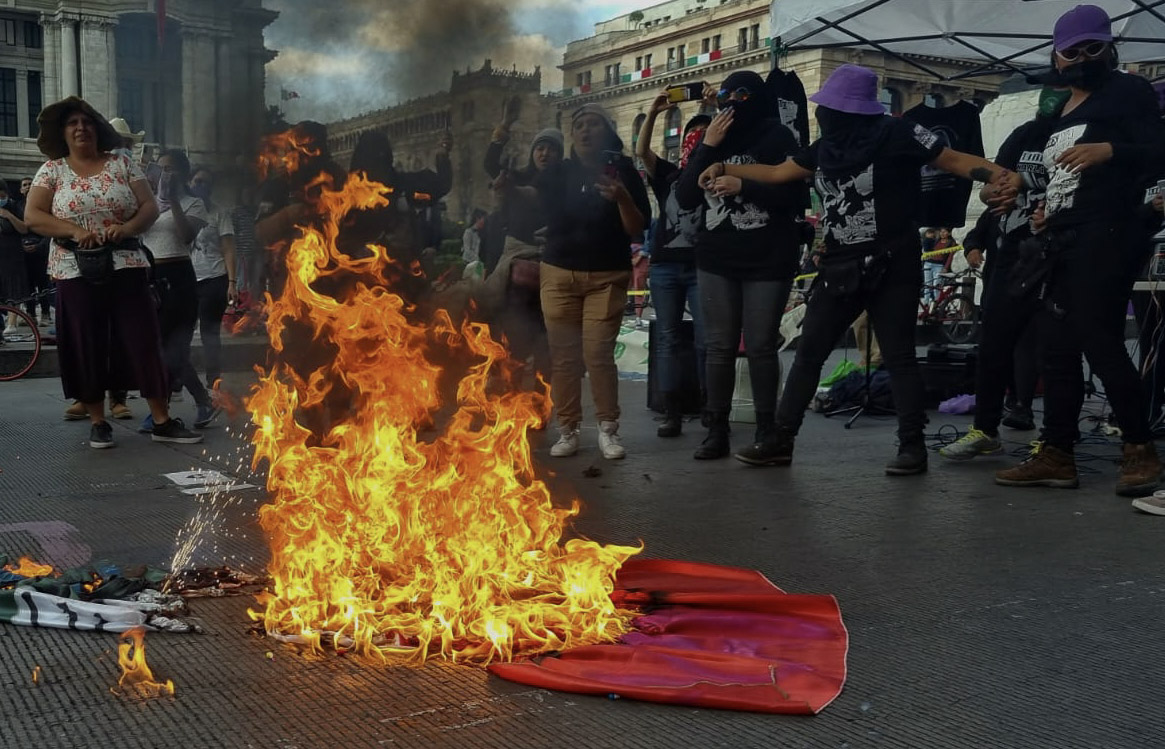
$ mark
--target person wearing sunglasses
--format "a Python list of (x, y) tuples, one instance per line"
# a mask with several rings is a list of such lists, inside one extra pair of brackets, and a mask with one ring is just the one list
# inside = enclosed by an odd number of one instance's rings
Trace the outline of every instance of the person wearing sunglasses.
[(1062, 15), (1054, 26), (1052, 59), (1056, 81), (1072, 90), (1043, 153), (1050, 174), (1041, 224), (1043, 245), (1050, 267), (1045, 297), (1052, 307), (1043, 330), (1045, 399), (1044, 440), (1022, 464), (996, 474), (996, 482), (1005, 486), (1078, 486), (1072, 447), (1079, 437), (1078, 419), (1084, 396), (1081, 350), (1101, 382), (1123, 433), (1122, 461), (1115, 490), (1118, 495), (1136, 497), (1152, 494), (1159, 484), (1161, 465), (1151, 438), (1141, 384), (1125, 345), (1124, 332), (1127, 305), (1136, 271), (1143, 262), (1143, 242), (1138, 242), (1135, 213), (1143, 192), (1142, 175), (1156, 171), (1165, 160), (1165, 129), (1160, 122), (1156, 95), (1147, 80), (1120, 72), (1108, 14), (1096, 5), (1079, 5)]
[(888, 370), (898, 418), (899, 453), (884, 467), (887, 475), (906, 475), (926, 472), (924, 388), (915, 352), (916, 313), (921, 284), (921, 245), (917, 216), (921, 198), (921, 167), (927, 164), (976, 181), (1006, 183), (1018, 190), (1019, 176), (982, 158), (944, 147), (937, 136), (922, 127), (888, 115), (878, 99), (878, 76), (870, 69), (848, 64), (837, 68), (820, 91), (812, 96), (822, 136), (798, 155), (776, 166), (713, 164), (698, 179), (709, 190), (728, 177), (773, 184), (800, 184), (812, 178), (822, 199), (826, 247), (804, 317), (801, 338), (777, 413), (776, 426), (766, 438), (762, 465), (788, 465), (792, 460), (794, 440), (819, 381), (821, 369), (843, 332), (863, 310), (868, 312)]
[(701, 186), (699, 176), (711, 163), (774, 165), (782, 163), (798, 148), (793, 135), (779, 120), (777, 109), (762, 78), (753, 71), (739, 71), (727, 77), (716, 96), (720, 110), (691, 156), (677, 183), (677, 199), (682, 210), (705, 209), (704, 227), (696, 234), (695, 250), (701, 314), (704, 320), (706, 355), (706, 419), (708, 435), (693, 457), (702, 460), (724, 458), (730, 454), (729, 419), (735, 382), (736, 359), (742, 337), (748, 362), (756, 419), (756, 442), (736, 455), (747, 463), (765, 463), (768, 437), (773, 432), (780, 372), (778, 355), (780, 322), (799, 261), (801, 236), (795, 218), (804, 211), (806, 189), (804, 184), (772, 185), (728, 175)]

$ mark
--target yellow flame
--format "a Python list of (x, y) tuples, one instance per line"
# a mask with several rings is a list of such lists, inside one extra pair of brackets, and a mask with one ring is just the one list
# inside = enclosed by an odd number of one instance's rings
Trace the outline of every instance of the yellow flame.
[(24, 577), (40, 577), (60, 574), (54, 572), (52, 565), (44, 564), (39, 563), (26, 556), (21, 556), (16, 566), (9, 564), (4, 567), (5, 570), (14, 574)]
[[(288, 278), (280, 296), (270, 302), (268, 327), (277, 362), (261, 376), (246, 404), (254, 424), (255, 465), (267, 462), (270, 501), (259, 513), (270, 546), (273, 587), (259, 614), (268, 633), (300, 639), (318, 649), (325, 643), (383, 657), (392, 652), (419, 662), (432, 655), (478, 663), (613, 639), (626, 630), (627, 617), (610, 600), (616, 570), (639, 548), (602, 545), (581, 539), (562, 540), (567, 523), (580, 507), (555, 508), (545, 484), (536, 478), (526, 431), (542, 424), (550, 411), (547, 386), (534, 393), (496, 387), (514, 371), (505, 350), (480, 323), (457, 325), (443, 312), (428, 327), (409, 323), (404, 300), (386, 290), (389, 260), (383, 247), (369, 247), (372, 257), (354, 259), (336, 250), (340, 223), (350, 211), (387, 206), (389, 188), (354, 174), (340, 191), (323, 190), (317, 217), (287, 252)], [(438, 355), (451, 350), (469, 354), (475, 362), (457, 386), (456, 406), (442, 433), (422, 439), (418, 430), (433, 428), (440, 408)], [(291, 360), (313, 359), (310, 367)]]
[(112, 693), (124, 696), (135, 695), (140, 697), (151, 698), (166, 695), (174, 695), (175, 689), (172, 680), (167, 680), (163, 683), (155, 681), (153, 673), (147, 663), (145, 653), (145, 629), (141, 627), (134, 627), (121, 634), (118, 649), (118, 661), (121, 671), (117, 687), (111, 688)]

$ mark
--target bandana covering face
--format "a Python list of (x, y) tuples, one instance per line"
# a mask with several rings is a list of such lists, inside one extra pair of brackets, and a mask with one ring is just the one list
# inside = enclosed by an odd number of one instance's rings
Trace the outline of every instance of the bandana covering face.
[(694, 150), (701, 140), (703, 133), (703, 128), (698, 128), (692, 130), (684, 137), (681, 148), (680, 169), (685, 168), (691, 154)]

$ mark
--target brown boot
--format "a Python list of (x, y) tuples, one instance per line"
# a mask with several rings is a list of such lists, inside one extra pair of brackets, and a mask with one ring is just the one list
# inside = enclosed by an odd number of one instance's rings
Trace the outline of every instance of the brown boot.
[(1055, 447), (1046, 445), (1042, 442), (1034, 442), (1029, 457), (1015, 467), (997, 472), (995, 480), (997, 484), (1005, 486), (1040, 486), (1058, 488), (1078, 488), (1079, 482), (1073, 455)]
[(89, 418), (88, 411), (83, 403), (79, 401), (75, 401), (64, 411), (64, 420), (85, 420)]
[(1137, 497), (1146, 496), (1153, 493), (1158, 488), (1162, 467), (1153, 442), (1138, 445), (1127, 443), (1123, 444), (1123, 458), (1115, 491), (1118, 496)]

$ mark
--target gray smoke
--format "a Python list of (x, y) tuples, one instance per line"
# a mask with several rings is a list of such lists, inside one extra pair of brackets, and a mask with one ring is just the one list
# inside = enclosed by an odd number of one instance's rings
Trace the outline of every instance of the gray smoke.
[[(579, 13), (570, 5), (552, 0), (338, 0), (322, 3), (316, 0), (268, 0), (266, 4), (281, 13), (268, 32), (268, 45), (282, 53), (272, 66), (273, 79), (301, 94), (304, 113), (322, 112), (333, 119), (446, 89), (453, 70), (477, 69), (489, 57), (498, 69), (513, 66), (528, 72), (537, 64), (542, 64), (544, 88), (557, 88), (560, 83), (555, 65), (555, 46), (585, 34)], [(536, 28), (538, 33), (523, 33), (520, 28)]]

